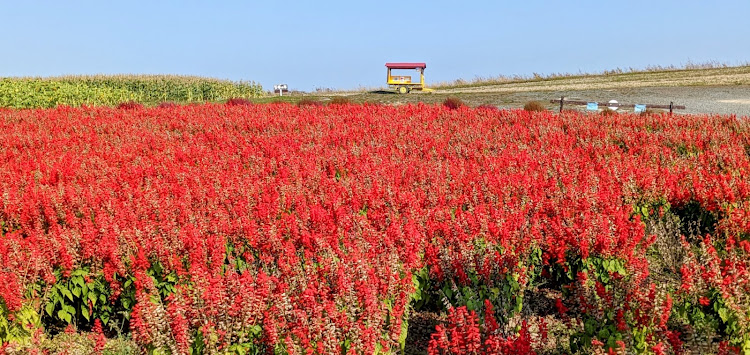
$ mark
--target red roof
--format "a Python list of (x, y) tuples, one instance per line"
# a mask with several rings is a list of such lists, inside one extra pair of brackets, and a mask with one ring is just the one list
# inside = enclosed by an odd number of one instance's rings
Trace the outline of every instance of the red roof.
[(386, 63), (385, 66), (390, 69), (407, 69), (426, 68), (426, 63)]

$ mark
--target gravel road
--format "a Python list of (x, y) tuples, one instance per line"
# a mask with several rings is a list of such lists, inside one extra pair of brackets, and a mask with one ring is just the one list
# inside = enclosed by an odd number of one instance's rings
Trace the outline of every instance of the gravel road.
[(596, 75), (521, 82), (491, 83), (442, 89), (435, 92), (446, 95), (456, 95), (472, 101), (484, 100), (490, 103), (500, 100), (506, 105), (502, 107), (518, 107), (531, 100), (536, 100), (544, 102), (564, 96), (570, 100), (603, 102), (614, 99), (621, 103), (634, 104), (651, 104), (668, 105), (671, 101), (678, 105), (684, 105), (687, 109), (676, 111), (691, 114), (734, 114), (738, 116), (750, 116), (750, 66), (721, 68), (626, 73), (610, 75)]
[(662, 87), (592, 90), (581, 91), (520, 93), (514, 94), (521, 103), (524, 98), (548, 101), (563, 96), (571, 100), (575, 99), (597, 101), (608, 101), (614, 99), (621, 103), (640, 104), (667, 104), (671, 101), (676, 105), (686, 105), (686, 110), (677, 110), (678, 113), (701, 114), (715, 114), (745, 116), (750, 116), (750, 86), (722, 86), (720, 87)]
[[(502, 87), (457, 88), (444, 90), (436, 90), (431, 93), (412, 92), (403, 96), (386, 90), (367, 92), (344, 93), (330, 95), (320, 95), (318, 99), (327, 100), (334, 96), (345, 95), (354, 102), (378, 102), (397, 105), (413, 102), (440, 103), (448, 97), (457, 97), (470, 106), (478, 106), (484, 104), (494, 105), (501, 108), (521, 108), (525, 103), (533, 100), (545, 103), (550, 110), (557, 110), (558, 105), (549, 102), (553, 99), (558, 99), (562, 96), (569, 100), (605, 102), (613, 99), (623, 104), (649, 104), (668, 105), (671, 101), (676, 105), (684, 105), (686, 110), (675, 110), (675, 113), (733, 115), (750, 118), (750, 85), (707, 86), (624, 87), (616, 87), (576, 90), (569, 87), (558, 89), (532, 91), (523, 89), (515, 91)], [(584, 110), (586, 106), (565, 106), (567, 108)], [(622, 111), (632, 110), (623, 108)]]
[[(526, 102), (534, 100), (544, 102), (549, 109), (556, 110), (558, 105), (548, 102), (553, 99), (558, 99), (562, 96), (569, 100), (606, 102), (613, 99), (624, 104), (651, 104), (668, 105), (671, 101), (676, 105), (686, 105), (686, 110), (675, 110), (676, 113), (695, 114), (713, 114), (745, 116), (750, 117), (750, 85), (733, 85), (731, 86), (697, 86), (675, 87), (642, 87), (575, 90), (548, 90), (540, 91), (496, 92), (489, 89), (468, 91), (464, 92), (454, 89), (450, 90), (438, 90), (431, 94), (410, 94), (405, 96), (395, 95), (380, 95), (387, 98), (381, 101), (393, 103), (402, 103), (418, 101), (439, 103), (447, 96), (456, 96), (471, 106), (490, 104), (503, 108), (518, 108), (523, 106)], [(585, 106), (565, 106), (567, 108), (584, 110)]]

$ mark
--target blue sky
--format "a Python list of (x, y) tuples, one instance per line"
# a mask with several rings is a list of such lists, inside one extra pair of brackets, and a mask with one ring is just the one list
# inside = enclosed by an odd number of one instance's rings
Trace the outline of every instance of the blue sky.
[(282, 81), (294, 89), (379, 87), (383, 85), (386, 61), (426, 61), (427, 83), (501, 75), (567, 72), (593, 72), (608, 69), (718, 61), (734, 65), (750, 61), (750, 28), (747, 24), (750, 0), (712, 2), (706, 1), (458, 1), (210, 1), (0, 1), (0, 76), (44, 76), (70, 74), (125, 73), (159, 73), (197, 75), (259, 82), (268, 90)]

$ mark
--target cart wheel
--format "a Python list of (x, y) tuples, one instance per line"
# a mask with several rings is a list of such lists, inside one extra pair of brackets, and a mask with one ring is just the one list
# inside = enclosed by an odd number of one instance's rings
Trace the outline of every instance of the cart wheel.
[(398, 89), (398, 92), (401, 94), (405, 94), (409, 92), (409, 91), (408, 87), (404, 86), (400, 86)]

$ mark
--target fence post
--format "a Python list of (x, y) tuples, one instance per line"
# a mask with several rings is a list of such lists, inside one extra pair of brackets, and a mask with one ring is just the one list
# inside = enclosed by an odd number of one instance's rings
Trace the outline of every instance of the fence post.
[(669, 110), (670, 110), (670, 114), (674, 113), (673, 112), (673, 103), (674, 102), (670, 101)]
[(564, 101), (564, 96), (561, 96), (560, 102), (560, 106), (559, 111), (561, 113), (563, 109)]

